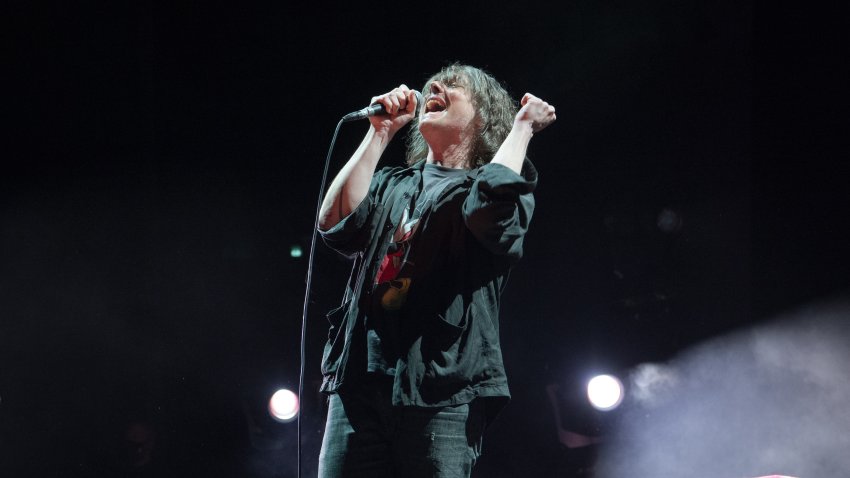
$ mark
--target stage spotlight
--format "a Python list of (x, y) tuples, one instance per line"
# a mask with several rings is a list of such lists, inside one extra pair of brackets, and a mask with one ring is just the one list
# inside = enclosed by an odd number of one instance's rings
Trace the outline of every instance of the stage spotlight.
[(613, 410), (622, 402), (623, 396), (623, 386), (621, 381), (615, 377), (610, 375), (600, 375), (593, 378), (588, 382), (587, 389), (587, 396), (592, 406), (598, 410), (603, 411)]
[(297, 395), (291, 391), (286, 389), (280, 389), (273, 394), (269, 401), (268, 409), (271, 417), (280, 422), (288, 422), (292, 420), (297, 416), (299, 409), (299, 404)]
[(300, 245), (292, 245), (290, 248), (290, 256), (293, 258), (298, 258), (302, 257), (303, 253), (303, 251)]

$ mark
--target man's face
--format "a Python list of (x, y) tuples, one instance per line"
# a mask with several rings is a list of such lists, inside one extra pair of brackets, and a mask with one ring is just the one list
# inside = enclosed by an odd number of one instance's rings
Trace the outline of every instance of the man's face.
[(440, 81), (433, 81), (428, 86), (424, 96), (424, 108), (420, 109), (419, 124), (420, 131), (425, 139), (430, 143), (434, 135), (448, 135), (453, 136), (474, 135), (476, 123), (476, 112), (467, 88), (457, 83), (444, 83)]

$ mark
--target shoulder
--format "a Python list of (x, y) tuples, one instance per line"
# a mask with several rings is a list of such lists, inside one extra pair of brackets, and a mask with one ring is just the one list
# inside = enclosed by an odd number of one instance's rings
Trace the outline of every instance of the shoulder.
[(373, 177), (373, 182), (376, 182), (380, 184), (386, 184), (402, 182), (408, 180), (417, 180), (421, 177), (424, 161), (410, 166), (386, 166), (381, 168), (376, 171)]

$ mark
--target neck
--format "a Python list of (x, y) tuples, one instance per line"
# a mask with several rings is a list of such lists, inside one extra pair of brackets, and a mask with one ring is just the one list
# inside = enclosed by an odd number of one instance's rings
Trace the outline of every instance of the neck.
[(430, 147), (428, 153), (426, 161), (429, 164), (435, 164), (456, 169), (470, 169), (471, 144), (453, 144), (441, 149)]

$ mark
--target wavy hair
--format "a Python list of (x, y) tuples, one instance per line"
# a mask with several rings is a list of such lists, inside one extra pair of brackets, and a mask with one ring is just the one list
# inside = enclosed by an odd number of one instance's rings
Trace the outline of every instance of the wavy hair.
[[(431, 83), (438, 81), (447, 85), (456, 85), (463, 86), (469, 94), (474, 108), (479, 129), (470, 156), (466, 161), (466, 166), (471, 169), (489, 163), (511, 129), (514, 118), (518, 110), (518, 103), (512, 99), (502, 84), (486, 71), (472, 66), (454, 63), (443, 68), (425, 83), (423, 93), (429, 91)], [(407, 138), (407, 164), (411, 165), (426, 158), (428, 153), (428, 146), (420, 132), (417, 117), (409, 130)]]

